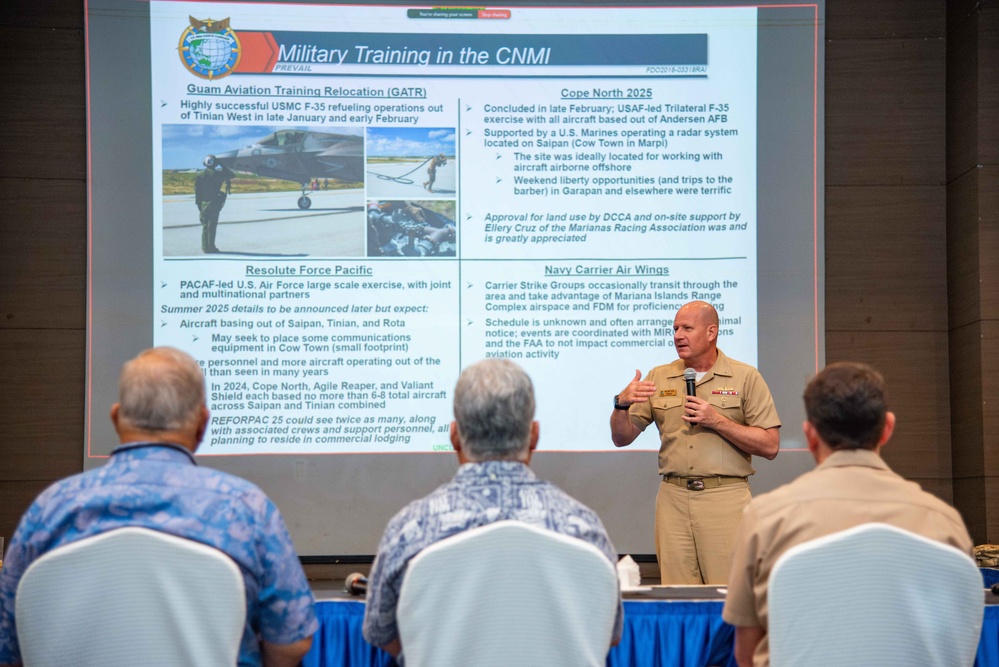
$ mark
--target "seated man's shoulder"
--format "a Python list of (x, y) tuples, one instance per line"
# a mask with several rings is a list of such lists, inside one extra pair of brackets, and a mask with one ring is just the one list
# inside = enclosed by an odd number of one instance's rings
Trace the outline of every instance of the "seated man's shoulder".
[(105, 488), (104, 482), (103, 467), (79, 473), (52, 483), (37, 496), (24, 517), (26, 519), (42, 520), (43, 513), (46, 521), (52, 520), (52, 512), (71, 511), (74, 506), (79, 505), (86, 499), (87, 502), (102, 502), (102, 497), (113, 498), (118, 496), (113, 489)]
[(582, 502), (552, 483), (546, 481), (542, 483), (547, 490), (552, 505), (570, 516), (579, 516), (600, 523), (600, 520), (596, 512)]
[(220, 470), (203, 467), (195, 468), (197, 477), (191, 491), (200, 491), (218, 496), (233, 504), (240, 504), (255, 513), (268, 513), (276, 510), (276, 505), (262, 489), (252, 482), (236, 475)]
[(594, 544), (606, 552), (612, 561), (616, 561), (616, 553), (601, 519), (596, 512), (580, 501), (553, 484), (546, 482), (541, 482), (547, 489), (547, 495), (545, 523), (554, 531), (566, 535), (579, 538)]
[[(417, 550), (447, 535), (440, 536), (440, 524), (445, 523), (452, 527), (452, 532), (460, 532), (463, 522), (458, 514), (462, 513), (460, 507), (456, 506), (454, 495), (442, 487), (428, 495), (409, 502), (390, 519), (383, 534), (383, 548), (398, 543), (404, 543)], [(470, 510), (463, 513), (467, 515), (467, 521), (471, 520), (473, 514)]]
[(790, 508), (799, 507), (808, 500), (814, 488), (813, 478), (815, 470), (804, 473), (797, 478), (770, 491), (753, 496), (745, 511), (759, 517), (764, 517), (779, 513)]
[(959, 512), (939, 498), (923, 490), (917, 483), (907, 480), (888, 470), (881, 471), (859, 487), (850, 487), (843, 475), (850, 475), (850, 468), (831, 471), (813, 470), (774, 490), (754, 497), (744, 512), (754, 529), (766, 533), (802, 530), (804, 525), (821, 533), (834, 526), (842, 529), (872, 521), (894, 525), (965, 549), (971, 541)]
[(200, 466), (194, 469), (199, 477), (199, 482), (209, 489), (237, 493), (244, 493), (254, 495), (265, 495), (263, 491), (253, 482), (228, 472), (204, 466)]
[(959, 525), (964, 529), (964, 524), (963, 519), (957, 509), (938, 497), (922, 489), (920, 485), (915, 482), (907, 481), (906, 483), (914, 487), (913, 491), (917, 496), (919, 500), (919, 504), (926, 508), (926, 510), (940, 515), (945, 517), (952, 522)]
[(606, 532), (598, 515), (594, 511), (553, 484), (542, 480), (536, 480), (527, 486), (533, 488), (540, 502), (532, 500), (521, 506), (511, 506), (504, 510), (485, 514), (471, 493), (455, 486), (444, 485), (425, 497), (410, 502), (388, 521), (379, 550), (395, 551), (404, 557), (413, 555), (429, 545), (465, 531), (505, 519), (513, 519), (546, 526), (556, 532), (589, 540), (594, 534), (606, 537)]
[(78, 473), (52, 483), (42, 491), (36, 499), (36, 504), (43, 504), (64, 496), (73, 496), (87, 488), (99, 484), (101, 468)]

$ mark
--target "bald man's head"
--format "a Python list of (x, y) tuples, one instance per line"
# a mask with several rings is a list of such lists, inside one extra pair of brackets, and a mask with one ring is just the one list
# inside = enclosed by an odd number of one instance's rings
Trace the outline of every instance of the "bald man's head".
[(708, 326), (712, 325), (716, 327), (719, 325), (719, 317), (715, 308), (708, 302), (698, 300), (686, 303), (678, 310), (677, 317), (679, 317), (681, 313), (685, 313)]
[(717, 337), (719, 320), (717, 312), (711, 304), (703, 301), (693, 301), (684, 305), (678, 310), (673, 322), (674, 338), (674, 347), (678, 356), (684, 360), (686, 366), (700, 372), (707, 371), (714, 363), (717, 357)]

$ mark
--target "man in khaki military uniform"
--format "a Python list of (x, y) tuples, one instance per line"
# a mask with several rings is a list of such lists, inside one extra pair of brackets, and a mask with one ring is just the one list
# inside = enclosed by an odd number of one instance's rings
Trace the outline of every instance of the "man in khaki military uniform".
[[(747, 477), (755, 472), (750, 463), (752, 454), (772, 459), (778, 454), (780, 421), (767, 385), (755, 368), (729, 358), (717, 348), (718, 316), (713, 306), (700, 300), (683, 305), (674, 318), (674, 343), (679, 359), (673, 363), (653, 368), (643, 381), (640, 371), (615, 400), (611, 420), (612, 440), (618, 448), (630, 444), (654, 420), (660, 434), (659, 472), (662, 477), (656, 501), (655, 539), (662, 584), (725, 584), (728, 573), (735, 534), (744, 508), (751, 498)], [(696, 395), (687, 397), (684, 370), (696, 371)]]
[(777, 559), (792, 546), (869, 522), (887, 523), (971, 553), (973, 543), (957, 511), (890, 470), (878, 453), (894, 432), (895, 415), (888, 411), (883, 377), (870, 366), (850, 362), (833, 364), (823, 370), (809, 383), (804, 395), (807, 421), (803, 424), (806, 440), (818, 467), (786, 485), (753, 500), (747, 508), (737, 536), (723, 618), (736, 627), (735, 654), (740, 667), (765, 667), (769, 665), (767, 584)]

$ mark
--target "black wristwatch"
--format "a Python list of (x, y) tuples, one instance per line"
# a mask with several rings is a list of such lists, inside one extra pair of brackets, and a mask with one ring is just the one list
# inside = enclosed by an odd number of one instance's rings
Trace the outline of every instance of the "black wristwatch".
[(628, 410), (631, 406), (621, 405), (618, 401), (619, 395), (614, 395), (614, 402), (613, 406), (615, 410)]

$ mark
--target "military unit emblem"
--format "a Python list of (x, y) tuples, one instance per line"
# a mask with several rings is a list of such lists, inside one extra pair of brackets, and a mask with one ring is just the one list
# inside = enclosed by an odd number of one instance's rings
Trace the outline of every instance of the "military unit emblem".
[(216, 21), (210, 19), (200, 20), (190, 16), (190, 25), (182, 34), (178, 49), (183, 64), (190, 72), (201, 78), (211, 80), (224, 77), (232, 73), (238, 64), (241, 56), (241, 45), (235, 32), (230, 27), (230, 18)]

